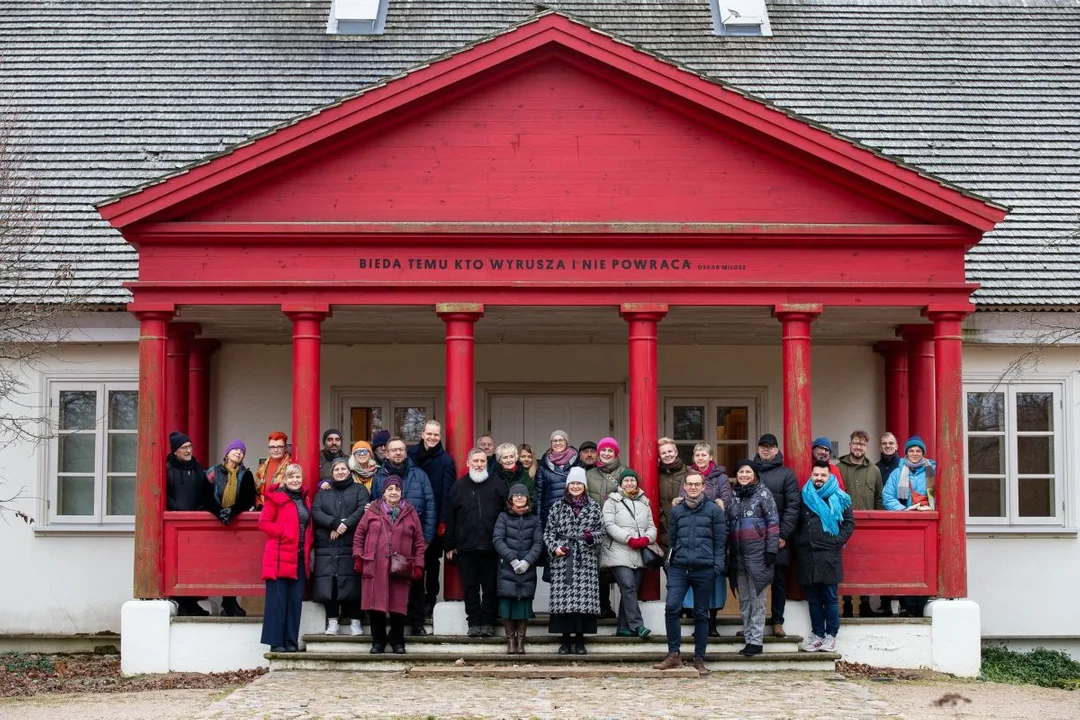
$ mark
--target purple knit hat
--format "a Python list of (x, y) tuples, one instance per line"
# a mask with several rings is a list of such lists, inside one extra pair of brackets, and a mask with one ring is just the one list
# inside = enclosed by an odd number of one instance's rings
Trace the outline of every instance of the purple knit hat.
[(224, 452), (223, 457), (227, 457), (230, 452), (235, 449), (239, 449), (245, 456), (247, 452), (245, 444), (239, 439), (235, 439), (228, 444)]
[(397, 486), (400, 490), (403, 486), (403, 480), (398, 476), (394, 475), (390, 475), (384, 480), (383, 487), (384, 490), (391, 486)]

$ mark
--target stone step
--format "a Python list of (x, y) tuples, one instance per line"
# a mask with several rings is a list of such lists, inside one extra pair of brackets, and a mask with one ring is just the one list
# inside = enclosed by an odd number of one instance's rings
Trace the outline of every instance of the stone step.
[[(500, 652), (506, 642), (505, 637), (475, 638), (464, 636), (427, 636), (407, 637), (407, 644), (411, 653), (419, 655), (456, 653), (465, 656)], [(633, 655), (661, 652), (666, 648), (666, 637), (654, 634), (645, 639), (620, 637), (611, 635), (587, 635), (586, 645), (590, 652), (602, 654)], [(371, 635), (351, 636), (332, 636), (315, 634), (303, 636), (308, 652), (331, 653), (351, 653), (366, 652), (371, 648)], [(785, 638), (767, 637), (763, 639), (764, 653), (798, 652), (802, 637), (789, 636)], [(552, 652), (562, 641), (561, 636), (544, 633), (526, 636), (526, 648), (541, 652)], [(709, 638), (709, 652), (724, 653), (735, 653), (744, 646), (743, 641), (731, 638)]]
[(690, 666), (664, 671), (655, 670), (650, 667), (641, 668), (632, 666), (598, 665), (587, 667), (571, 665), (526, 665), (521, 666), (473, 665), (460, 666), (452, 665), (420, 665), (407, 667), (403, 675), (415, 678), (478, 677), (512, 679), (605, 678), (665, 679), (676, 678), (698, 678), (698, 672)]
[[(585, 655), (570, 656), (553, 653), (535, 652), (520, 656), (512, 656), (501, 653), (482, 653), (463, 656), (459, 653), (415, 653), (416, 648), (407, 644), (407, 655), (388, 653), (373, 655), (365, 652), (335, 653), (317, 652), (267, 653), (271, 671), (301, 670), (352, 671), (407, 671), (416, 666), (458, 667), (472, 669), (495, 667), (538, 668), (544, 673), (542, 677), (572, 677), (586, 667), (602, 668), (599, 673), (615, 675), (629, 671), (651, 670), (651, 665), (663, 659), (665, 652), (642, 653), (629, 663), (623, 655), (595, 652)], [(706, 655), (706, 664), (711, 670), (742, 671), (835, 671), (835, 662), (842, 657), (836, 653), (813, 653), (797, 652), (767, 653), (751, 658), (728, 652), (713, 652)]]

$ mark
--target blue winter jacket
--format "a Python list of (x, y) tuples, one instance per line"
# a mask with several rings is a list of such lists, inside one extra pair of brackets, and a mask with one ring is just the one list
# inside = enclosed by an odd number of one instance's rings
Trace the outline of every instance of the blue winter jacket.
[(431, 486), (435, 501), (437, 522), (445, 524), (448, 511), (450, 494), (453, 484), (457, 477), (456, 466), (454, 459), (444, 448), (441, 442), (434, 448), (430, 450), (426, 450), (421, 442), (409, 448), (408, 453), (409, 459), (427, 475)]
[[(911, 505), (911, 497), (901, 500), (898, 496), (898, 489), (900, 477), (904, 464), (903, 459), (900, 465), (891, 472), (882, 492), (882, 498), (885, 509), (892, 511), (902, 511)], [(908, 472), (912, 491), (926, 496), (926, 478), (924, 466)], [(927, 461), (936, 471), (936, 463), (932, 459)]]
[[(421, 520), (425, 542), (429, 543), (434, 539), (437, 525), (436, 503), (430, 482), (427, 475), (410, 460), (406, 457), (405, 464), (406, 468), (402, 478), (403, 482), (402, 495), (416, 510)], [(376, 472), (372, 485), (371, 495), (373, 499), (381, 499), (386, 478), (390, 475), (384, 463)]]
[(672, 508), (669, 518), (669, 565), (689, 570), (712, 569), (719, 575), (726, 573), (726, 556), (727, 522), (725, 513), (714, 502), (704, 499), (696, 509), (690, 509), (685, 501)]
[(542, 525), (546, 526), (548, 516), (552, 507), (563, 499), (567, 478), (570, 470), (577, 462), (578, 456), (576, 449), (570, 460), (562, 465), (556, 465), (550, 460), (549, 453), (545, 452), (540, 459), (535, 480), (536, 495), (539, 505), (539, 512)]

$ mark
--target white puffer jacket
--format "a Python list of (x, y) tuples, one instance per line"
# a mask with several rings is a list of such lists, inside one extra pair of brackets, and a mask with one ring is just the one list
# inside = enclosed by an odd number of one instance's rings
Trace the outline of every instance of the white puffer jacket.
[(603, 506), (604, 523), (607, 536), (601, 548), (600, 566), (604, 568), (615, 567), (644, 568), (640, 550), (630, 548), (627, 544), (628, 539), (643, 536), (647, 536), (652, 544), (657, 539), (657, 529), (653, 519), (650, 502), (642, 491), (632, 500), (623, 495), (621, 491), (616, 491), (609, 494)]

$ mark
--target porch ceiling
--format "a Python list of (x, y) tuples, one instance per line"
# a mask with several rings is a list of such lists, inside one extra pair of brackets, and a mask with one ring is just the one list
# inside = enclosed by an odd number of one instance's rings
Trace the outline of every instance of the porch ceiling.
[[(618, 345), (627, 342), (627, 326), (614, 307), (559, 307), (489, 306), (476, 326), (476, 339), (479, 344), (532, 344), (548, 342), (554, 337), (565, 337), (571, 342)], [(442, 344), (446, 328), (430, 306), (336, 306), (323, 327), (323, 337), (326, 344)], [(779, 344), (781, 328), (767, 307), (727, 308), (673, 307), (659, 326), (660, 344)], [(276, 307), (264, 306), (214, 307), (183, 307), (181, 319), (201, 324), (203, 336), (230, 342), (282, 344), (291, 343), (291, 323)], [(866, 345), (893, 338), (896, 325), (923, 322), (917, 308), (873, 308), (827, 307), (812, 327), (813, 341), (818, 344), (843, 345)]]

